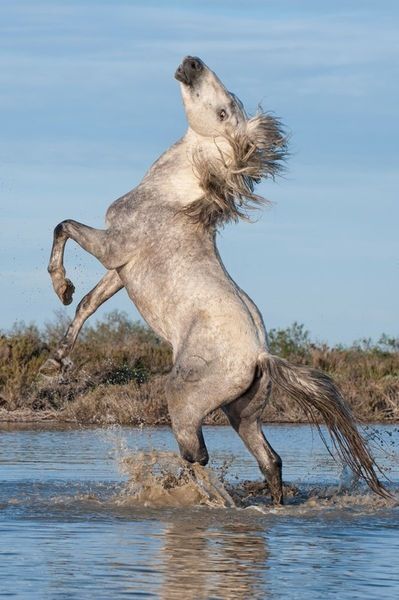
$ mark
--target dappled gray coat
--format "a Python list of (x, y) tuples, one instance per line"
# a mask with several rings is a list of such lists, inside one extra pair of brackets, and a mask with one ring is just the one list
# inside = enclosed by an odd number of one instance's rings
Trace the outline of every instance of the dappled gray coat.
[(313, 409), (320, 411), (330, 429), (341, 457), (379, 493), (385, 493), (375, 474), (372, 459), (338, 390), (327, 376), (312, 370), (292, 366), (268, 352), (265, 328), (257, 307), (228, 275), (216, 247), (216, 232), (219, 225), (245, 217), (251, 206), (261, 203), (262, 199), (254, 193), (254, 187), (262, 178), (276, 176), (286, 153), (286, 139), (276, 118), (262, 112), (249, 119), (239, 100), (227, 90), (215, 74), (198, 58), (186, 57), (174, 75), (180, 82), (188, 124), (187, 133), (157, 160), (136, 188), (112, 204), (106, 214), (106, 229), (98, 230), (71, 220), (64, 221), (56, 227), (49, 269), (55, 291), (65, 304), (72, 302), (73, 284), (64, 276), (63, 255), (66, 240), (71, 238), (98, 259), (108, 271), (96, 287), (79, 304), (75, 318), (55, 355), (48, 362), (45, 368), (58, 369), (64, 366), (84, 320), (118, 290), (124, 287), (146, 321), (157, 334), (169, 342), (173, 349), (173, 368), (168, 378), (168, 406), (174, 432), (183, 457), (189, 461), (206, 464), (208, 456), (201, 429), (204, 416), (221, 406), (257, 461), (269, 484), (275, 503), (282, 502), (281, 459), (268, 443), (261, 430), (260, 417), (273, 383), (281, 386), (306, 409), (311, 419), (317, 419)]

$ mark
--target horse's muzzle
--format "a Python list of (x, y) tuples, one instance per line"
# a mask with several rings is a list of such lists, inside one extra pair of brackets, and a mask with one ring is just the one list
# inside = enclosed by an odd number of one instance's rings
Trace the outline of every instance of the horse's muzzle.
[(197, 57), (186, 56), (178, 68), (175, 73), (175, 78), (179, 81), (186, 85), (193, 85), (197, 80), (204, 68), (204, 63)]

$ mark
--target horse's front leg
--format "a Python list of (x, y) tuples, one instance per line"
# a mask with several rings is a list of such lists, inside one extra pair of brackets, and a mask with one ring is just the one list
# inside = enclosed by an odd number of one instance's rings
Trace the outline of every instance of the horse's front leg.
[(123, 259), (118, 256), (118, 245), (121, 245), (121, 241), (120, 236), (114, 235), (108, 230), (101, 230), (90, 227), (72, 220), (67, 220), (62, 222), (55, 228), (53, 243), (48, 270), (51, 276), (54, 289), (61, 301), (66, 305), (71, 303), (74, 290), (75, 289), (72, 283), (66, 276), (65, 270), (63, 262), (65, 245), (68, 239), (71, 239), (78, 243), (82, 248), (94, 256), (108, 269), (112, 269), (123, 264)]
[(72, 365), (69, 357), (81, 329), (86, 320), (105, 302), (120, 290), (123, 286), (118, 274), (114, 269), (107, 272), (95, 287), (87, 294), (84, 297), (78, 305), (76, 311), (75, 316), (61, 342), (54, 353), (45, 362), (40, 369), (40, 373), (45, 376), (53, 377)]

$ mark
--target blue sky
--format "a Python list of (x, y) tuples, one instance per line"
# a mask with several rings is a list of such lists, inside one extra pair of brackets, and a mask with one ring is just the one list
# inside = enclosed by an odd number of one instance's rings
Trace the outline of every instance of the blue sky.
[[(285, 327), (295, 320), (304, 323), (315, 339), (336, 343), (386, 333), (398, 335), (399, 277), (398, 209), (399, 4), (395, 2), (344, 1), (180, 1), (36, 1), (2, 0), (0, 7), (0, 328), (7, 329), (17, 320), (41, 324), (51, 319), (60, 306), (46, 271), (53, 227), (67, 217), (102, 228), (105, 210), (112, 201), (135, 186), (156, 157), (185, 132), (185, 120), (177, 82), (172, 78), (175, 68), (185, 54), (199, 55), (243, 101), (248, 111), (255, 112), (258, 103), (280, 116), (291, 133), (291, 156), (285, 177), (276, 183), (264, 182), (258, 190), (274, 202), (254, 224), (231, 225), (221, 232), (219, 247), (229, 272), (259, 305), (268, 327)], [(66, 252), (67, 271), (77, 287), (76, 301), (98, 281), (104, 269), (71, 241)], [(123, 290), (96, 313), (120, 308), (138, 319), (138, 314)], [(76, 303), (65, 309), (72, 317)]]

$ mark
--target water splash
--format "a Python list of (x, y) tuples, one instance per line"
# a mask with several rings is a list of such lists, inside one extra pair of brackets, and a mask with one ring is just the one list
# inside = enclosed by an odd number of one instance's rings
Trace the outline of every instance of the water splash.
[(357, 486), (348, 490), (341, 485), (296, 486), (292, 484), (284, 484), (285, 506), (276, 508), (272, 505), (268, 484), (263, 481), (242, 481), (233, 483), (225, 480), (225, 466), (220, 469), (188, 464), (175, 453), (152, 450), (146, 452), (130, 453), (121, 460), (119, 467), (123, 474), (128, 476), (128, 481), (113, 499), (116, 506), (153, 508), (206, 506), (212, 508), (257, 509), (264, 513), (306, 514), (321, 511), (351, 510), (362, 513), (392, 507), (396, 504)]
[[(263, 481), (230, 481), (227, 476), (232, 461), (227, 461), (217, 467), (190, 465), (174, 452), (151, 449), (139, 450), (129, 449), (121, 427), (110, 427), (105, 434), (112, 443), (114, 456), (119, 472), (129, 478), (112, 498), (112, 504), (120, 507), (167, 508), (206, 506), (212, 508), (260, 509), (264, 513), (277, 510), (272, 506), (268, 484)], [(338, 485), (311, 486), (304, 484), (300, 488), (291, 484), (284, 485), (285, 506), (277, 511), (295, 511), (326, 510), (344, 508), (367, 510), (380, 509), (392, 504), (367, 491), (353, 476), (351, 470), (344, 467)]]
[(197, 464), (191, 465), (174, 452), (150, 448), (143, 450), (132, 450), (128, 445), (122, 427), (112, 426), (104, 430), (104, 437), (111, 446), (111, 455), (116, 463), (118, 471), (129, 479), (112, 499), (116, 505), (126, 507), (153, 507), (151, 508), (205, 506), (217, 508), (237, 506), (224, 484), (225, 476), (232, 461), (226, 461), (216, 469), (209, 467), (203, 467)]
[(119, 464), (120, 471), (129, 478), (116, 502), (120, 505), (140, 505), (146, 507), (186, 507), (190, 506), (233, 507), (237, 505), (218, 476), (217, 472), (210, 468), (206, 468), (199, 465), (189, 465), (176, 454), (171, 452), (151, 450), (146, 452), (140, 452), (123, 457)]

